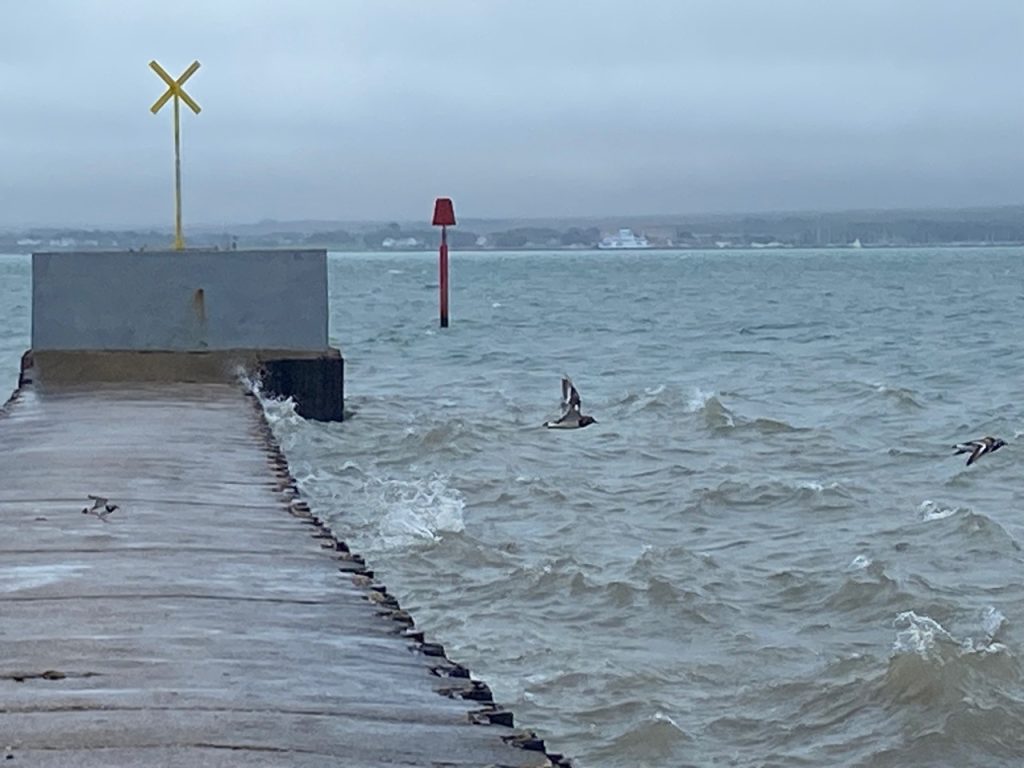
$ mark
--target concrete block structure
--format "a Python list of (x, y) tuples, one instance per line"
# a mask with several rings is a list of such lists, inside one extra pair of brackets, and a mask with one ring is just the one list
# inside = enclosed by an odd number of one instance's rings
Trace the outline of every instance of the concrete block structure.
[(324, 421), (343, 419), (343, 360), (339, 350), (329, 347), (326, 252), (322, 250), (170, 251), (37, 253), (33, 255), (32, 348), (23, 361), (23, 377), (42, 387), (80, 382), (125, 381), (215, 381), (236, 378), (240, 368), (263, 379), (269, 392), (295, 398), (299, 414)]

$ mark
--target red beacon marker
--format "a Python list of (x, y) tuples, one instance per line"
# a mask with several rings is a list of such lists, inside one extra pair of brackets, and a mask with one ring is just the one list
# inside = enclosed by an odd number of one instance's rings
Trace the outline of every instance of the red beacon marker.
[(436, 198), (435, 203), (432, 225), (442, 227), (439, 255), (440, 316), (440, 327), (447, 328), (449, 324), (448, 309), (448, 249), (446, 237), (446, 226), (454, 226), (456, 222), (452, 200), (448, 198)]

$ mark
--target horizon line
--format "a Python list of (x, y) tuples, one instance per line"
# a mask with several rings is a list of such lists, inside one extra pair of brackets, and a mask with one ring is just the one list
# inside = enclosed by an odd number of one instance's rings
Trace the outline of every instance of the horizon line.
[[(991, 205), (938, 206), (860, 207), (819, 209), (805, 208), (751, 209), (730, 211), (722, 210), (699, 213), (616, 213), (561, 215), (481, 215), (459, 216), (463, 222), (511, 222), (522, 221), (545, 222), (581, 222), (617, 219), (687, 219), (765, 216), (822, 216), (852, 214), (945, 213), (995, 211), (1006, 211), (1024, 207), (1024, 201)], [(431, 227), (429, 214), (417, 219), (395, 217), (336, 219), (319, 217), (297, 218), (283, 218), (265, 217), (256, 220), (216, 223), (200, 221), (185, 225), (186, 230), (190, 228), (227, 231), (231, 227), (249, 227), (273, 224), (283, 225), (305, 223), (330, 225), (419, 224)], [(162, 232), (175, 229), (172, 224), (139, 224), (103, 225), (72, 223), (53, 224), (33, 223), (0, 224), (0, 231), (47, 230), (60, 230), (64, 229), (121, 231), (134, 230)]]

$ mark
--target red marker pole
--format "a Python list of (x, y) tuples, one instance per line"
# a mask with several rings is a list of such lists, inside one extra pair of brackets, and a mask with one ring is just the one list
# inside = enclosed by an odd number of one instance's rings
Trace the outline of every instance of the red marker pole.
[(447, 328), (449, 324), (448, 297), (449, 290), (448, 269), (448, 249), (446, 235), (446, 227), (456, 225), (453, 204), (450, 198), (436, 198), (435, 203), (432, 225), (441, 227), (441, 241), (439, 255), (440, 327)]
[(447, 328), (449, 324), (448, 293), (448, 249), (446, 237), (446, 226), (442, 226), (441, 241), (439, 256), (439, 266), (440, 274), (439, 278), (440, 294), (440, 327)]

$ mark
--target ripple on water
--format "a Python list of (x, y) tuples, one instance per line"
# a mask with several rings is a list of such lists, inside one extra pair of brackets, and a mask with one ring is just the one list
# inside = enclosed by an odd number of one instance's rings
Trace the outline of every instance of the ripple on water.
[(818, 511), (840, 508), (853, 508), (856, 504), (853, 493), (838, 481), (824, 483), (816, 481), (767, 479), (756, 482), (726, 480), (712, 488), (696, 488), (693, 493), (695, 503), (702, 509), (724, 508), (733, 509), (750, 507), (765, 508), (785, 507), (794, 510), (810, 507)]
[[(964, 251), (892, 251), (883, 253), (698, 254), (473, 256), (460, 261), (454, 327), (438, 333), (421, 257), (332, 257), (332, 280), (345, 287), (331, 320), (350, 366), (347, 400), (359, 416), (339, 426), (303, 425), (285, 402), (267, 407), (289, 459), (303, 468), (303, 491), (368, 558), (432, 638), (444, 643), (556, 750), (575, 756), (580, 766), (863, 766), (1016, 765), (1024, 752), (1017, 607), (1024, 595), (1011, 576), (1024, 566), (1016, 541), (1019, 491), (1009, 448), (970, 468), (947, 458), (949, 435), (1024, 424), (1012, 383), (1024, 379), (1024, 353), (999, 334), (978, 334), (975, 306), (1000, 305), (1007, 328), (1023, 323), (1024, 250), (970, 252), (977, 269), (963, 271)], [(591, 429), (557, 436), (536, 428), (554, 407), (552, 384), (566, 368), (584, 385), (584, 402), (600, 421)], [(972, 373), (1000, 361), (1000, 375), (979, 388)], [(947, 318), (925, 310), (938, 295)], [(389, 267), (408, 273), (387, 279)]]
[(677, 721), (663, 711), (657, 710), (651, 714), (630, 722), (624, 730), (620, 724), (606, 746), (595, 751), (594, 758), (598, 760), (607, 760), (614, 764), (624, 764), (624, 758), (634, 765), (687, 765), (689, 756), (688, 748), (694, 740), (693, 736), (685, 731)]

